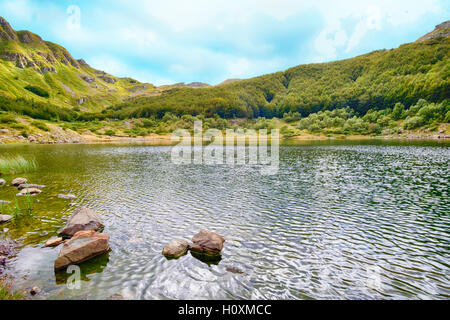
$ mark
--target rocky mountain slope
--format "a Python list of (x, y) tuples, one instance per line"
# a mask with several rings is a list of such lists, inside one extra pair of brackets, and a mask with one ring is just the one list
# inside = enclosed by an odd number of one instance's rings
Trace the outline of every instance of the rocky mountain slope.
[(32, 99), (38, 102), (43, 102), (58, 106), (89, 111), (99, 111), (109, 106), (137, 96), (150, 95), (154, 93), (156, 88), (152, 84), (142, 83), (130, 78), (119, 78), (91, 67), (83, 59), (77, 60), (64, 48), (56, 44), (43, 40), (40, 36), (28, 31), (15, 31), (6, 20), (0, 17), (0, 95), (9, 98), (19, 98)]

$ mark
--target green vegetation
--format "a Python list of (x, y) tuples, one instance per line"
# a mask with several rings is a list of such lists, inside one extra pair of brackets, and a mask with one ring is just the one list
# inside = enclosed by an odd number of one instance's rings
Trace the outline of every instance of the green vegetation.
[(37, 169), (37, 165), (36, 161), (32, 160), (27, 160), (21, 156), (11, 157), (5, 157), (3, 156), (0, 160), (0, 175), (5, 174), (12, 174), (23, 173), (33, 171)]
[(363, 116), (371, 109), (379, 110), (392, 109), (399, 100), (407, 109), (422, 99), (435, 103), (439, 103), (450, 98), (450, 80), (448, 76), (450, 72), (450, 38), (442, 38), (419, 43), (406, 44), (396, 49), (378, 51), (347, 60), (318, 64), (303, 65), (281, 72), (219, 86), (199, 89), (185, 88), (176, 88), (163, 92), (160, 96), (138, 98), (110, 107), (100, 113), (83, 114), (79, 117), (84, 120), (101, 119), (154, 118), (161, 119), (169, 112), (178, 116), (187, 115), (212, 117), (217, 115), (223, 118), (260, 118), (286, 117), (288, 121), (295, 121), (300, 114), (303, 118), (316, 112), (343, 108), (349, 106), (359, 116)]
[[(192, 88), (188, 86), (173, 85), (157, 87), (128, 78), (118, 78), (92, 68), (83, 61), (74, 59), (63, 47), (43, 40), (38, 36), (27, 31), (16, 32), (7, 26), (10, 39), (0, 41), (0, 56), (8, 57), (0, 60), (0, 113), (0, 128), (12, 129), (26, 138), (37, 130), (50, 131), (43, 120), (82, 133), (89, 131), (95, 134), (113, 136), (127, 135), (131, 137), (170, 133), (179, 128), (192, 130), (194, 121), (202, 119), (204, 129), (215, 128), (219, 129), (243, 127), (257, 129), (269, 129), (278, 128), (285, 137), (297, 136), (304, 131), (327, 134), (363, 134), (368, 135), (395, 134), (407, 130), (415, 130), (425, 127), (433, 131), (442, 123), (450, 123), (450, 112), (448, 108), (450, 97), (450, 37), (436, 37), (426, 41), (406, 44), (392, 50), (380, 50), (350, 59), (327, 63), (302, 65), (280, 72), (240, 81), (230, 81), (214, 87)], [(17, 121), (25, 116), (42, 121)]]
[(45, 90), (41, 88), (34, 86), (28, 85), (24, 87), (27, 90), (41, 97), (47, 98), (49, 97), (49, 93)]
[(5, 280), (1, 279), (0, 280), (0, 300), (20, 300), (24, 299), (24, 295), (22, 293), (18, 292), (12, 292), (11, 289), (11, 285), (7, 283), (6, 282)]
[(429, 103), (422, 99), (406, 111), (401, 103), (397, 103), (392, 111), (390, 108), (381, 110), (370, 109), (363, 117), (358, 117), (353, 110), (349, 107), (341, 109), (322, 111), (312, 114), (307, 117), (300, 120), (297, 129), (306, 130), (313, 133), (336, 134), (344, 134), (385, 135), (401, 133), (403, 129), (410, 130), (425, 126), (431, 129), (436, 129), (438, 124), (445, 122), (445, 115), (450, 109), (450, 102), (447, 100), (439, 104)]
[(50, 130), (46, 124), (44, 122), (40, 121), (35, 121), (31, 122), (31, 125), (39, 129), (44, 131), (48, 131)]

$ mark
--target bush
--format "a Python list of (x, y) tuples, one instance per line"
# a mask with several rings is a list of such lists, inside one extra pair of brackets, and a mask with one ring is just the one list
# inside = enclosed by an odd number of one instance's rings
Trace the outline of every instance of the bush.
[(27, 90), (41, 97), (47, 98), (49, 97), (49, 93), (45, 90), (39, 87), (35, 86), (28, 85), (25, 87), (23, 87)]
[(420, 116), (415, 116), (407, 118), (403, 124), (404, 129), (409, 130), (415, 129), (425, 125), (426, 122), (424, 118)]
[(114, 136), (116, 134), (114, 130), (106, 130), (104, 134), (110, 136)]
[(31, 122), (31, 125), (39, 129), (44, 131), (48, 131), (50, 130), (45, 123), (44, 123), (40, 121), (35, 121)]
[(4, 115), (0, 115), (0, 123), (9, 124), (11, 124), (18, 123), (18, 122), (15, 117), (15, 116), (8, 114), (2, 114)]
[(392, 115), (392, 116), (394, 120), (400, 120), (404, 118), (405, 110), (405, 108), (403, 104), (401, 103), (396, 103), (393, 110)]

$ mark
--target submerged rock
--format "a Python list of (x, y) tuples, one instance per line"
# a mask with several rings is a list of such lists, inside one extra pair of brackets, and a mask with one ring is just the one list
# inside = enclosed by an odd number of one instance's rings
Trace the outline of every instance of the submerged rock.
[(109, 251), (109, 235), (104, 233), (98, 233), (92, 230), (88, 231), (78, 231), (69, 241), (65, 242), (55, 262), (54, 266), (55, 270), (59, 270), (64, 269), (70, 265), (79, 264), (86, 261), (103, 254)]
[(70, 194), (67, 195), (59, 194), (57, 197), (61, 199), (72, 200), (78, 199), (77, 198), (77, 196)]
[(10, 221), (13, 217), (9, 215), (0, 215), (0, 223), (4, 223)]
[(83, 207), (84, 208), (77, 209), (69, 218), (66, 225), (59, 235), (65, 238), (69, 238), (79, 231), (83, 231), (90, 230), (97, 231), (104, 228), (101, 218), (96, 212), (90, 209)]
[(46, 187), (45, 185), (30, 184), (26, 184), (27, 183), (23, 184), (20, 184), (18, 187), (19, 190), (22, 190), (28, 188), (33, 188), (42, 189)]
[(223, 248), (223, 244), (226, 240), (224, 238), (216, 233), (206, 230), (201, 230), (198, 234), (194, 236), (192, 240), (192, 244), (189, 245), (189, 249), (194, 252), (207, 254), (210, 255), (220, 255)]
[(243, 274), (245, 273), (241, 270), (235, 267), (227, 267), (226, 270), (228, 272), (236, 274)]
[(58, 246), (63, 243), (63, 238), (61, 237), (57, 238), (53, 238), (48, 240), (44, 245), (46, 247), (54, 247)]
[(167, 257), (170, 258), (178, 258), (186, 254), (189, 246), (188, 242), (184, 240), (175, 240), (166, 245), (163, 249), (162, 254)]
[(32, 295), (36, 295), (36, 294), (40, 293), (41, 289), (38, 287), (34, 287), (30, 290), (30, 294)]
[(25, 188), (20, 191), (18, 195), (21, 196), (29, 194), (32, 195), (36, 194), (40, 194), (42, 191), (40, 189), (34, 188)]
[(27, 183), (27, 179), (25, 178), (17, 178), (15, 179), (11, 182), (12, 187), (13, 186), (16, 186), (17, 187), (22, 184), (26, 184)]

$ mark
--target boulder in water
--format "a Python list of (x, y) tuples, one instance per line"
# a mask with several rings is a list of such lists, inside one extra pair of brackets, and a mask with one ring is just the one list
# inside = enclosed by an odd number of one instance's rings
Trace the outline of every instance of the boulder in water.
[(188, 250), (189, 244), (187, 241), (183, 240), (175, 240), (167, 244), (163, 249), (162, 254), (168, 258), (178, 258), (186, 254), (187, 250)]
[(90, 230), (97, 231), (104, 228), (100, 215), (94, 211), (90, 209), (84, 207), (79, 209), (78, 209), (70, 216), (64, 229), (60, 232), (60, 236), (64, 238), (70, 238), (79, 231), (83, 231)]
[(18, 187), (19, 190), (22, 190), (28, 188), (33, 188), (42, 189), (46, 187), (45, 185), (32, 184), (28, 184), (24, 183), (26, 184), (20, 184)]
[(74, 236), (64, 244), (54, 264), (55, 271), (67, 268), (70, 265), (79, 264), (86, 261), (103, 254), (109, 251), (109, 235), (105, 233), (98, 233), (92, 230), (80, 231), (74, 234)]
[(77, 196), (70, 194), (67, 195), (59, 194), (57, 197), (61, 199), (72, 200), (78, 199), (77, 198)]
[(54, 247), (59, 246), (62, 242), (63, 244), (63, 238), (61, 237), (57, 238), (54, 238), (50, 239), (46, 242), (44, 246), (47, 247)]
[(17, 187), (22, 184), (26, 184), (27, 183), (27, 179), (25, 178), (17, 178), (15, 179), (11, 182), (12, 187), (13, 186), (16, 186)]
[(0, 215), (0, 223), (4, 223), (10, 221), (13, 217), (9, 215)]
[(220, 255), (223, 248), (223, 244), (226, 240), (224, 238), (216, 233), (206, 230), (201, 230), (198, 234), (194, 236), (192, 240), (192, 244), (189, 245), (189, 249), (194, 252), (207, 254), (210, 255)]
[(29, 194), (31, 195), (40, 194), (42, 191), (40, 189), (34, 188), (26, 188), (24, 189), (23, 189), (16, 195), (21, 196)]

